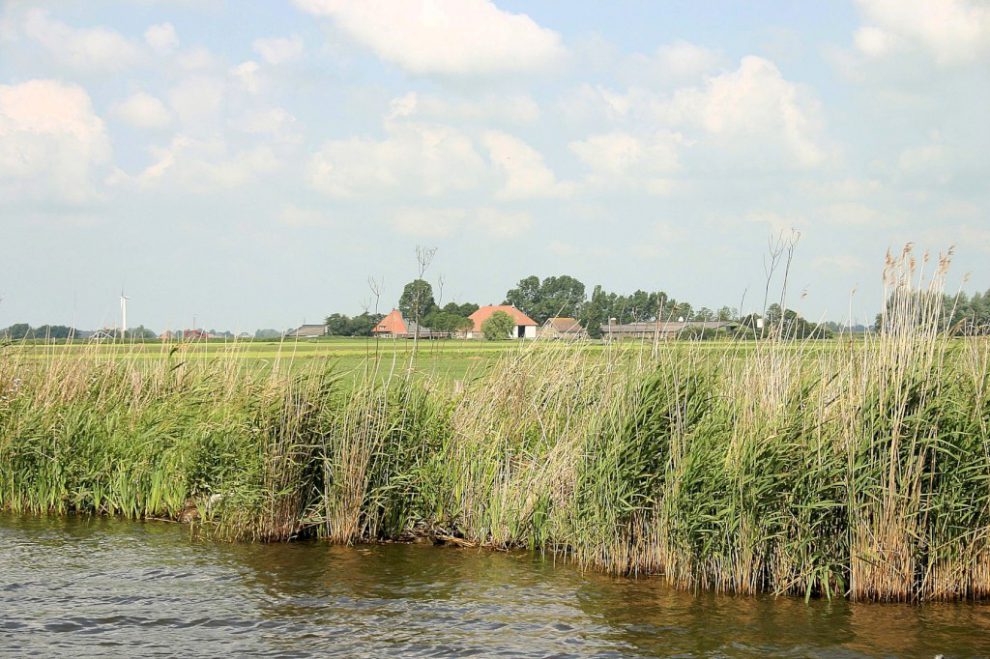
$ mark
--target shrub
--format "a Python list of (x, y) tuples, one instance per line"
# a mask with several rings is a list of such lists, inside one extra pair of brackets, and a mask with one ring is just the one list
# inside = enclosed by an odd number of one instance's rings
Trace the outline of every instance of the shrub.
[(509, 314), (502, 311), (495, 311), (482, 325), (482, 331), (486, 340), (492, 341), (508, 339), (515, 327), (515, 323)]

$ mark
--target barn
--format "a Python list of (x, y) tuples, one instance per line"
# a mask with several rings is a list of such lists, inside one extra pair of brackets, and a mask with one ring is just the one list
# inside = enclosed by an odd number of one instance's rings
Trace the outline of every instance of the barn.
[(514, 329), (508, 338), (517, 339), (536, 339), (538, 324), (524, 313), (512, 305), (487, 305), (480, 308), (468, 317), (473, 323), (473, 328), (467, 332), (466, 338), (484, 338), (482, 327), (485, 321), (489, 319), (494, 313), (501, 311), (509, 315), (515, 322)]

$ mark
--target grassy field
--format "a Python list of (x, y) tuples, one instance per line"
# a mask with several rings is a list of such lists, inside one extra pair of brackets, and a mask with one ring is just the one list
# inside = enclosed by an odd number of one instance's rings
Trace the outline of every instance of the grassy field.
[[(277, 364), (290, 370), (322, 363), (349, 378), (360, 378), (372, 364), (381, 363), (386, 373), (392, 366), (401, 371), (411, 368), (417, 375), (436, 377), (445, 380), (468, 380), (485, 374), (500, 357), (523, 350), (544, 349), (553, 346), (587, 358), (593, 358), (609, 352), (624, 359), (636, 359), (654, 354), (659, 348), (669, 351), (685, 350), (742, 355), (757, 348), (756, 341), (669, 341), (656, 345), (650, 341), (629, 341), (608, 345), (599, 340), (572, 343), (458, 340), (423, 341), (416, 346), (409, 340), (357, 338), (329, 338), (301, 341), (192, 342), (188, 343), (66, 343), (18, 342), (0, 348), (7, 357), (38, 365), (64, 360), (100, 360), (107, 359), (150, 364), (170, 356), (186, 361), (221, 361), (240, 367), (266, 369)], [(790, 344), (786, 349), (804, 352), (831, 351), (853, 344), (862, 344), (865, 339), (860, 336)]]
[[(35, 363), (49, 363), (56, 360), (113, 360), (152, 363), (169, 357), (190, 362), (219, 361), (231, 366), (265, 370), (277, 365), (283, 368), (298, 369), (311, 366), (318, 363), (349, 377), (360, 377), (370, 363), (376, 362), (402, 370), (412, 367), (415, 372), (451, 380), (463, 379), (485, 372), (492, 362), (505, 352), (519, 349), (518, 345), (510, 342), (448, 341), (421, 342), (415, 350), (412, 341), (340, 338), (305, 341), (266, 342), (256, 341), (226, 343), (217, 341), (181, 343), (88, 344), (83, 342), (64, 344), (23, 343), (10, 345), (5, 348), (9, 357)], [(588, 345), (589, 350), (599, 349)]]

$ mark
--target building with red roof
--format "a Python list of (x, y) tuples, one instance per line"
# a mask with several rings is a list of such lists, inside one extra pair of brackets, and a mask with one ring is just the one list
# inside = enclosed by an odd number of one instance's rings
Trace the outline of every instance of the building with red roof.
[(399, 310), (394, 309), (386, 316), (372, 329), (372, 333), (376, 336), (384, 338), (412, 338), (418, 334), (419, 338), (441, 338), (440, 334), (418, 324), (414, 321), (405, 319)]
[(483, 338), (483, 324), (495, 313), (500, 311), (509, 315), (515, 322), (514, 330), (508, 338), (519, 339), (530, 338), (535, 339), (537, 335), (537, 323), (517, 308), (511, 305), (487, 305), (480, 308), (468, 317), (473, 323), (473, 328), (467, 332), (467, 338)]
[(379, 336), (392, 337), (404, 337), (408, 335), (407, 325), (399, 310), (394, 309), (387, 315), (373, 328), (372, 333)]

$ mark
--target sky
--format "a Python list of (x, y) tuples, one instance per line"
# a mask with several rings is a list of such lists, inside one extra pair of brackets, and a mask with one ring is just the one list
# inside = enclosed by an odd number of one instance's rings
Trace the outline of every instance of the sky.
[(912, 241), (919, 255), (955, 248), (949, 288), (990, 289), (990, 4), (984, 0), (682, 1), (294, 0), (247, 3), (230, 0), (63, 0), (52, 2), (1, 1), (0, 14), (0, 328), (18, 321), (94, 328), (119, 324), (119, 294), (127, 291), (129, 324), (162, 330), (198, 326), (237, 331), (290, 327), (337, 312), (388, 311), (417, 271), (416, 246), (438, 250), (426, 275), (443, 301), (498, 303), (521, 277), (567, 274), (617, 292), (660, 290), (696, 306), (762, 309), (768, 244), (774, 235), (800, 235), (788, 281), (787, 305), (813, 320), (870, 321), (881, 305), (884, 256)]

